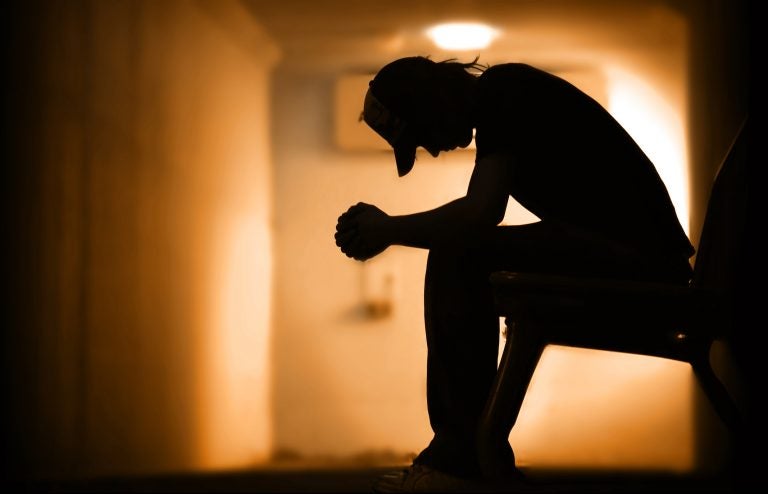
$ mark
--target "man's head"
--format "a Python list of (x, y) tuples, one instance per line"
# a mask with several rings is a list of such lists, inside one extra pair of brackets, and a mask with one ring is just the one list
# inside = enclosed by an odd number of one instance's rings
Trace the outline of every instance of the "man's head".
[(472, 116), (474, 95), (472, 89), (476, 78), (467, 69), (483, 69), (475, 62), (464, 64), (451, 61), (436, 62), (424, 57), (408, 57), (399, 59), (383, 67), (369, 84), (362, 116), (366, 123), (393, 147), (399, 176), (407, 174), (413, 167), (417, 147), (422, 146), (435, 156), (441, 151), (446, 151), (459, 147), (465, 147), (471, 142), (473, 125)]

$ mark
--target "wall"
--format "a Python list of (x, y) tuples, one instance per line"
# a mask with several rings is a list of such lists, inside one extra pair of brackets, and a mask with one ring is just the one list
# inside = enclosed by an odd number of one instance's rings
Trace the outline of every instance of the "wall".
[(276, 47), (236, 2), (152, 1), (82, 1), (72, 2), (31, 2), (3, 7), (7, 84), (4, 93), (4, 135), (7, 141), (3, 184), (11, 243), (10, 270), (13, 293), (3, 335), (3, 390), (8, 416), (3, 425), (4, 474), (22, 480), (183, 470), (250, 464), (266, 456), (271, 448), (268, 359), (271, 300), (271, 167), (269, 161), (269, 69), (279, 56)]

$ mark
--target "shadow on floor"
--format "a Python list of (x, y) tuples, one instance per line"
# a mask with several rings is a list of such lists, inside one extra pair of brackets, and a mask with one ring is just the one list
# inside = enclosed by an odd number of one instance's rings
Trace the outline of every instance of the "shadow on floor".
[[(401, 467), (297, 467), (273, 467), (231, 472), (96, 479), (86, 481), (50, 483), (27, 486), (27, 491), (45, 492), (164, 493), (176, 492), (181, 493), (244, 493), (270, 493), (373, 492), (372, 483), (377, 476)], [(580, 472), (529, 470), (524, 471), (528, 480), (523, 484), (502, 484), (478, 488), (478, 492), (573, 493), (724, 493), (736, 492), (726, 476), (697, 476), (656, 473)]]

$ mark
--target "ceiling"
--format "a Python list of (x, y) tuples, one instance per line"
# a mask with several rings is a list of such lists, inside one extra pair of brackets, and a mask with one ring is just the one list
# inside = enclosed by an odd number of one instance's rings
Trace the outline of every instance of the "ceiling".
[[(428, 55), (435, 59), (457, 57), (464, 60), (480, 55), (481, 62), (494, 63), (501, 61), (535, 61), (538, 65), (559, 64), (591, 64), (597, 56), (603, 62), (613, 54), (631, 51), (660, 53), (670, 44), (679, 44), (680, 33), (685, 32), (687, 0), (499, 0), (390, 0), (386, 2), (351, 0), (243, 0), (246, 7), (277, 42), (282, 52), (282, 63), (289, 66), (373, 69), (399, 56)], [(491, 47), (480, 52), (448, 53), (436, 49), (424, 34), (425, 28), (435, 23), (455, 20), (482, 21), (502, 30), (502, 34)]]

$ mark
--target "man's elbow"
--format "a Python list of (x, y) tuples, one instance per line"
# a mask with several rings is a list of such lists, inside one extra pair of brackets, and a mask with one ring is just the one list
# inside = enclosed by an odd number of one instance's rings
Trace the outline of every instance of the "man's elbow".
[(495, 226), (499, 225), (503, 220), (506, 214), (506, 210), (508, 201), (508, 196), (500, 193), (491, 195), (487, 200), (482, 203), (484, 217)]
[(506, 215), (506, 211), (504, 210), (494, 218), (494, 226), (497, 226), (503, 223), (504, 220)]
[(503, 221), (505, 214), (505, 210), (502, 209), (501, 211), (495, 210), (488, 212), (487, 217), (486, 215), (487, 220), (487, 224), (484, 226), (497, 226)]
[(480, 227), (493, 227), (498, 225), (502, 222), (505, 215), (506, 209), (505, 207), (493, 204), (478, 204), (473, 208), (472, 217), (472, 223), (473, 223)]

